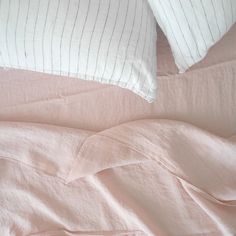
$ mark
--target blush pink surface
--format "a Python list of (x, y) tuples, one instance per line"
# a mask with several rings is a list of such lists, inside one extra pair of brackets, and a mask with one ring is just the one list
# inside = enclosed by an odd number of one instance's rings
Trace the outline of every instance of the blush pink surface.
[(129, 91), (113, 86), (102, 85), (97, 83), (23, 71), (0, 70), (0, 235), (8, 236), (35, 235), (39, 236), (98, 235), (133, 236), (154, 235), (203, 235), (212, 236), (236, 234), (236, 184), (236, 56), (235, 43), (236, 37), (236, 26), (211, 50), (206, 59), (184, 74), (176, 74), (172, 58), (163, 35), (159, 39), (159, 45), (165, 45), (166, 49), (160, 52), (158, 68), (158, 94), (156, 102), (150, 104)]
[(221, 138), (183, 122), (163, 120), (142, 120), (121, 125), (98, 133), (69, 128), (26, 123), (0, 122), (0, 199), (1, 203), (0, 212), (0, 234), (5, 236), (12, 235), (40, 235), (44, 236), (83, 235), (149, 236), (176, 235), (235, 235), (236, 231), (235, 219), (236, 215), (236, 178), (235, 174), (236, 166), (236, 144), (233, 140)]

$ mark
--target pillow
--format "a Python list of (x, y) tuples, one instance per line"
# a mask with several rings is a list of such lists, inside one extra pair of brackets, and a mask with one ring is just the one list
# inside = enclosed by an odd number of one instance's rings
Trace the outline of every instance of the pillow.
[(146, 0), (45, 0), (0, 0), (0, 66), (48, 73), (98, 81), (104, 83), (117, 85), (121, 87), (129, 89), (151, 102), (155, 99), (156, 83), (156, 23), (152, 12)]
[(236, 21), (236, 0), (170, 0), (166, 1), (158, 0), (148, 0), (159, 24), (166, 36), (170, 44), (175, 60), (180, 72), (183, 72), (196, 63), (205, 57), (210, 47), (214, 45), (230, 28)]

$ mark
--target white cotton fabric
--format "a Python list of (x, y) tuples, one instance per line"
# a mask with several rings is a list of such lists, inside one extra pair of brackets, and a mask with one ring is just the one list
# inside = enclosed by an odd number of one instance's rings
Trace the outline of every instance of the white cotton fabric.
[(146, 0), (90, 0), (86, 1), (80, 0), (5, 0), (0, 0), (0, 66), (42, 72), (59, 75), (64, 75), (89, 80), (94, 80), (105, 83), (112, 84), (129, 89), (138, 94), (150, 102), (155, 98), (156, 82), (156, 27), (155, 19), (149, 6)]
[(158, 22), (167, 37), (171, 47), (175, 60), (180, 72), (184, 72), (190, 67), (204, 58), (207, 53), (209, 48), (215, 44), (231, 27), (236, 21), (236, 0), (170, 0), (166, 1), (158, 0), (148, 0), (151, 6)]

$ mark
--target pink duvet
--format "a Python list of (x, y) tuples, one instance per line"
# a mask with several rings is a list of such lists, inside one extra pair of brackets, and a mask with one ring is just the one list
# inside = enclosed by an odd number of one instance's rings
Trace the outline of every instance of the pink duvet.
[(66, 235), (114, 235), (118, 236), (169, 235), (236, 235), (236, 142), (231, 139), (224, 139), (185, 123), (165, 120), (142, 120), (121, 125), (98, 133), (82, 130), (35, 124), (0, 122), (0, 235), (35, 235), (39, 236)]

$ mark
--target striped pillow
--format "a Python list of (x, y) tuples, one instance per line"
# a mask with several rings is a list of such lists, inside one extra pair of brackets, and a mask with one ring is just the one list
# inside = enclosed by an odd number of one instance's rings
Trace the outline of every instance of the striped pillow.
[(165, 1), (161, 0), (148, 0), (151, 6), (158, 22), (163, 31), (166, 35), (170, 44), (175, 60), (180, 72), (183, 72), (206, 56), (208, 49), (215, 44), (230, 28), (236, 22), (236, 0), (169, 0)]
[(156, 23), (152, 12), (146, 0), (33, 0), (0, 0), (0, 66), (49, 73), (59, 75), (63, 75), (117, 85), (121, 87), (129, 89), (149, 101), (155, 99), (156, 81)]

